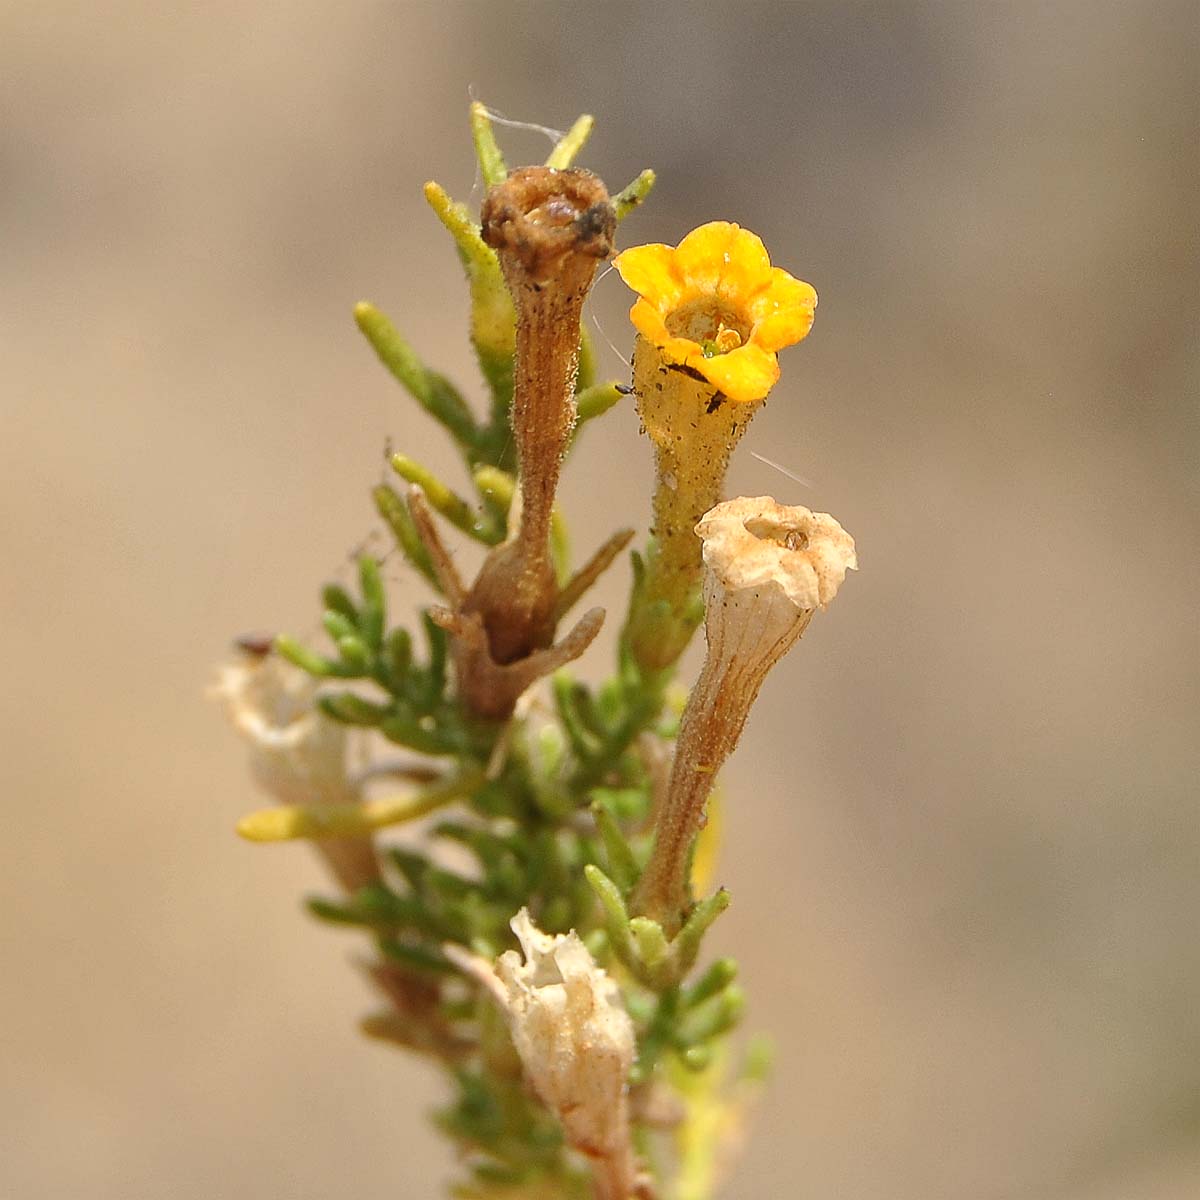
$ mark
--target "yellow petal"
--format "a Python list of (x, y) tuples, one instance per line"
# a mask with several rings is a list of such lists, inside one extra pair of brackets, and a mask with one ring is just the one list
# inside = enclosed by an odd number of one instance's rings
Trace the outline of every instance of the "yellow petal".
[(752, 343), (726, 354), (692, 363), (709, 381), (734, 401), (747, 402), (759, 400), (765, 397), (779, 377), (780, 372), (775, 355)]
[(649, 301), (639, 298), (632, 307), (629, 314), (631, 322), (640, 334), (649, 341), (660, 346), (670, 340), (671, 336), (666, 327), (663, 313)]
[(771, 267), (769, 256), (761, 240), (753, 233), (729, 222), (712, 222), (695, 229), (681, 241), (675, 252), (674, 265), (679, 277), (700, 291), (719, 296), (733, 307), (744, 306), (753, 294), (769, 284)]
[(678, 337), (670, 337), (661, 347), (664, 356), (668, 361), (679, 364), (692, 365), (697, 361), (705, 360), (702, 347), (696, 342), (686, 338)]
[(726, 254), (740, 228), (735, 224), (716, 220), (701, 226), (684, 237), (674, 253), (674, 267), (682, 281), (707, 294), (715, 294), (726, 264)]
[(632, 289), (660, 310), (667, 311), (679, 303), (684, 288), (672, 269), (674, 250), (670, 247), (660, 244), (648, 244), (625, 250), (615, 258), (614, 263), (623, 281)]
[(744, 308), (755, 293), (768, 286), (771, 281), (771, 265), (768, 253), (760, 238), (749, 231), (735, 226), (735, 231), (726, 248), (724, 256), (725, 261), (716, 294), (732, 308)]
[(770, 272), (770, 284), (750, 301), (749, 310), (755, 324), (751, 341), (768, 351), (775, 351), (804, 339), (813, 324), (817, 295), (811, 285), (794, 278), (777, 267)]
[(690, 364), (693, 359), (703, 359), (702, 347), (694, 341), (672, 335), (666, 327), (663, 314), (644, 299), (639, 299), (630, 311), (630, 319), (641, 336), (658, 348), (664, 361), (676, 365)]

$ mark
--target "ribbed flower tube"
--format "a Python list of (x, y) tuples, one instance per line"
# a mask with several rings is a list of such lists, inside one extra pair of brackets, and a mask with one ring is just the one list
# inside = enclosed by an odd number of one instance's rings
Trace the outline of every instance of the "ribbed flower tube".
[(769, 497), (740, 498), (715, 506), (697, 525), (704, 561), (706, 659), (684, 713), (665, 800), (657, 817), (654, 850), (635, 892), (635, 910), (659, 921), (670, 935), (678, 929), (689, 904), (688, 857), (718, 771), (737, 744), (751, 708), (770, 669), (804, 633), (815, 611), (831, 602), (848, 570), (858, 566), (853, 540), (830, 515), (781, 505)]
[(679, 657), (699, 622), (700, 549), (692, 530), (698, 519), (719, 500), (730, 458), (748, 423), (780, 376), (777, 351), (804, 338), (812, 325), (817, 298), (812, 287), (773, 265), (759, 237), (729, 222), (712, 222), (689, 233), (676, 248), (655, 244), (627, 249), (614, 260), (623, 280), (640, 295), (629, 316), (639, 332), (634, 361), (634, 386), (643, 426), (655, 447), (656, 475), (651, 546), (627, 626), (627, 644), (636, 662), (646, 673), (665, 670)]

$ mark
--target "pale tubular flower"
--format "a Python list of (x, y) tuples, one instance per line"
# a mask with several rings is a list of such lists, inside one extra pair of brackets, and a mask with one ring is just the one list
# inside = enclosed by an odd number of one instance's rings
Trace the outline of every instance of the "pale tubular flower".
[(695, 528), (702, 541), (707, 655), (683, 716), (670, 781), (657, 823), (654, 850), (633, 899), (636, 910), (661, 922), (669, 933), (677, 930), (688, 901), (687, 861), (690, 845), (704, 822), (704, 811), (718, 771), (738, 742), (751, 707), (770, 669), (803, 634), (817, 608), (824, 609), (834, 598), (848, 570), (858, 567), (854, 542), (833, 517), (804, 508), (780, 505), (770, 497), (739, 498), (714, 506)]
[(510, 921), (524, 954), (508, 950), (493, 964), (452, 944), (444, 949), (453, 962), (484, 985), (504, 1012), (528, 1083), (543, 1103), (560, 1119), (568, 1144), (592, 1160), (598, 1200), (623, 1200), (642, 1194), (630, 1138), (627, 1080), (637, 1052), (634, 1025), (623, 1005), (618, 985), (597, 963), (576, 933), (549, 935), (537, 928), (525, 907)]
[(222, 701), (232, 724), (251, 749), (251, 769), (257, 782), (281, 803), (337, 802), (353, 798), (346, 771), (347, 729), (323, 715), (315, 706), (316, 685), (308, 674), (275, 654), (246, 656), (240, 661), (221, 665), (212, 696)]
[(770, 497), (739, 498), (716, 505), (697, 523), (696, 534), (701, 538), (705, 577), (706, 630), (710, 657), (737, 659), (740, 670), (758, 678), (755, 694), (766, 672), (803, 632), (816, 609), (825, 609), (834, 598), (848, 570), (858, 568), (853, 540), (832, 516), (799, 506), (783, 506)]
[[(249, 746), (251, 772), (256, 782), (282, 805), (341, 805), (359, 801), (359, 789), (348, 775), (347, 728), (324, 715), (315, 705), (317, 686), (307, 673), (273, 653), (247, 653), (240, 661), (223, 664), (210, 694), (222, 702), (232, 725)], [(319, 839), (314, 843), (348, 893), (379, 878), (378, 867), (369, 838)]]

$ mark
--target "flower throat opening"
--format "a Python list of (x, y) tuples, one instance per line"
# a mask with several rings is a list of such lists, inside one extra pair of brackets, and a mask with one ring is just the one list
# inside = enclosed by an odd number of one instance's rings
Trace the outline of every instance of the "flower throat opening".
[(809, 540), (807, 533), (799, 528), (781, 523), (764, 516), (750, 519), (744, 522), (744, 526), (749, 533), (761, 540), (772, 541), (790, 551), (799, 551), (808, 550)]
[(665, 317), (666, 328), (673, 336), (685, 338), (699, 344), (705, 357), (710, 358), (737, 349), (750, 339), (751, 327), (740, 315), (716, 303), (708, 296), (680, 306)]

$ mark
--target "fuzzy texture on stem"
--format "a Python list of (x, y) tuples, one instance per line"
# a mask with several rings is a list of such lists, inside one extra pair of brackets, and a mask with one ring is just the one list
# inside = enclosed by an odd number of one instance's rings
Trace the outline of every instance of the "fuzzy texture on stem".
[(483, 240), (495, 250), (516, 308), (517, 330), (512, 425), (519, 466), (519, 524), (512, 539), (491, 552), (466, 600), (464, 613), (479, 613), (494, 662), (505, 665), (551, 644), (558, 587), (549, 546), (550, 521), (562, 462), (577, 415), (574, 397), (583, 304), (599, 262), (611, 255), (615, 216), (605, 186), (586, 170), (529, 167), (516, 170), (488, 192), (481, 214)]
[(678, 930), (689, 903), (688, 858), (692, 842), (703, 825), (705, 807), (719, 770), (738, 742), (751, 707), (770, 669), (802, 635), (816, 610), (832, 601), (848, 570), (858, 566), (852, 539), (831, 516), (760, 497), (737, 499), (715, 506), (695, 528), (703, 544), (706, 648), (705, 663), (685, 709), (667, 793), (657, 817), (654, 850), (635, 892), (633, 909), (659, 921), (670, 935)]
[(645, 574), (630, 615), (626, 639), (637, 663), (647, 672), (662, 671), (674, 663), (686, 647), (701, 618), (696, 598), (701, 576), (701, 545), (693, 531), (698, 519), (719, 500), (731, 455), (762, 400), (734, 402), (691, 368), (672, 363), (660, 347), (640, 336), (634, 350), (634, 385), (641, 422), (654, 447), (656, 466), (652, 536)]

